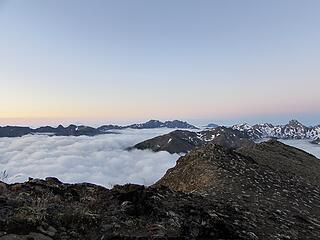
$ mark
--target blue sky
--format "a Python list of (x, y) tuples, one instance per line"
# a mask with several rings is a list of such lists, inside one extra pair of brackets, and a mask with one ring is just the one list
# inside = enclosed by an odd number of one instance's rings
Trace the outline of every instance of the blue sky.
[(0, 124), (18, 123), (25, 124), (67, 122), (105, 123), (110, 122), (130, 122), (152, 118), (167, 119), (192, 119), (196, 121), (230, 121), (243, 120), (252, 121), (266, 119), (282, 121), (287, 118), (296, 117), (310, 124), (319, 123), (320, 103), (320, 46), (320, 2), (316, 0), (241, 1), (171, 0), (152, 1), (148, 0), (80, 1), (47, 0), (9, 1), (0, 0), (0, 119)]

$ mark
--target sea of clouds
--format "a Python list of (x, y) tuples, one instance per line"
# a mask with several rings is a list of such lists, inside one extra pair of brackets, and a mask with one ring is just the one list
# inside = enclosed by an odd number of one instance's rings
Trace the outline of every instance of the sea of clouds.
[[(177, 154), (170, 154), (166, 152), (161, 152), (155, 153), (148, 150), (135, 150), (127, 151), (126, 149), (144, 140), (172, 131), (172, 129), (162, 129), (140, 130), (128, 129), (119, 131), (118, 134), (109, 134), (92, 137), (83, 136), (77, 137), (66, 137), (33, 135), (29, 135), (17, 138), (0, 138), (0, 172), (6, 170), (8, 175), (6, 181), (11, 183), (26, 181), (29, 177), (38, 178), (44, 178), (50, 176), (54, 176), (65, 182), (73, 183), (80, 182), (88, 182), (110, 187), (116, 184), (135, 183), (139, 184), (150, 185), (154, 183), (164, 175), (167, 170), (175, 165), (176, 161), (180, 156)], [(309, 141), (299, 140), (281, 140), (286, 144), (302, 149), (320, 158), (320, 145), (311, 144)]]
[(315, 156), (319, 159), (320, 159), (320, 145), (318, 144), (312, 144), (311, 145), (310, 140), (279, 140), (285, 144), (301, 149), (309, 153), (310, 153)]
[(135, 150), (127, 151), (126, 149), (141, 141), (172, 131), (172, 129), (137, 130), (129, 129), (120, 131), (119, 134), (109, 134), (92, 137), (83, 136), (77, 137), (68, 137), (29, 135), (17, 138), (0, 138), (0, 172), (6, 170), (8, 175), (6, 181), (11, 183), (26, 181), (29, 177), (38, 178), (44, 178), (50, 176), (54, 176), (65, 182), (73, 183), (80, 182), (88, 182), (110, 187), (115, 184), (134, 183), (148, 185), (152, 184), (162, 177), (168, 169), (174, 166), (180, 155), (163, 152), (156, 153), (146, 150)]

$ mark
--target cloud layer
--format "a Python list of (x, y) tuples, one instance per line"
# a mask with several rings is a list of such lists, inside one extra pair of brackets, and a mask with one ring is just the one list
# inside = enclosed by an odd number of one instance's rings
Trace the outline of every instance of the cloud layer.
[[(75, 183), (76, 182), (89, 182), (109, 187), (115, 184), (124, 184), (129, 182), (148, 185), (152, 184), (164, 175), (167, 169), (174, 166), (180, 155), (163, 152), (154, 153), (150, 151), (135, 150), (131, 151), (126, 151), (125, 149), (141, 141), (172, 131), (171, 129), (134, 130), (128, 129), (118, 132), (122, 134), (111, 134), (92, 137), (80, 136), (82, 137), (58, 137), (38, 136), (30, 135), (19, 138), (0, 138), (0, 172), (6, 170), (9, 176), (7, 182), (21, 182), (26, 180), (30, 177), (37, 178), (44, 178), (48, 176), (54, 176), (65, 182)], [(311, 144), (307, 141), (299, 140), (283, 140), (284, 143), (290, 145), (303, 149), (320, 158), (320, 146)]]
[(315, 144), (311, 144), (310, 141), (311, 140), (279, 140), (282, 142), (286, 144), (294, 147), (299, 148), (309, 153), (310, 153), (315, 156), (319, 159), (320, 159), (320, 145)]
[(41, 178), (49, 176), (54, 176), (63, 181), (72, 183), (79, 182), (89, 182), (109, 187), (115, 184), (122, 184), (130, 182), (135, 183), (149, 185), (153, 183), (163, 176), (167, 169), (174, 166), (176, 161), (180, 156), (176, 154), (172, 155), (166, 152), (154, 153), (150, 151), (144, 151), (138, 150), (126, 151), (125, 149), (139, 142), (152, 137), (172, 131), (172, 129), (138, 130), (128, 130), (121, 131), (121, 134), (111, 134), (92, 137), (80, 136), (82, 137), (60, 137), (34, 136), (30, 135), (19, 138), (0, 138), (0, 171), (7, 170), (10, 178), (6, 179), (10, 182), (19, 182), (27, 180), (28, 177)]

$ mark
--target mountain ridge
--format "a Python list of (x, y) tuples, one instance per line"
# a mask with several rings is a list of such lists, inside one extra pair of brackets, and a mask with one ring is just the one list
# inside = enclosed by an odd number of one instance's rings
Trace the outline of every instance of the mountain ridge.
[(164, 128), (171, 128), (198, 129), (198, 128), (186, 122), (178, 120), (168, 121), (162, 122), (158, 120), (151, 120), (144, 123), (138, 124), (133, 124), (124, 126), (114, 125), (104, 125), (97, 128), (81, 125), (76, 125), (72, 124), (66, 127), (60, 125), (57, 127), (46, 126), (35, 128), (16, 126), (6, 126), (0, 127), (0, 137), (19, 137), (30, 134), (42, 134), (60, 136), (97, 136), (95, 135), (114, 133), (110, 130), (119, 130), (131, 128), (134, 129), (141, 129)]
[(240, 131), (225, 127), (215, 127), (217, 128), (202, 131), (198, 132), (193, 132), (185, 130), (178, 130), (159, 136), (144, 141), (137, 144), (132, 147), (141, 150), (149, 149), (155, 152), (162, 151), (167, 151), (170, 153), (186, 153), (196, 147), (200, 147), (209, 143), (214, 143), (219, 144), (227, 148), (237, 148), (242, 146), (251, 145), (253, 144), (253, 142), (246, 133)]
[(239, 124), (231, 126), (232, 129), (238, 130), (246, 133), (254, 140), (266, 138), (292, 139), (307, 139), (314, 140), (320, 137), (320, 125), (308, 127), (304, 125), (297, 120), (292, 119), (287, 124), (283, 125), (273, 125), (269, 123), (250, 125), (245, 123), (243, 124)]
[(149, 139), (139, 143), (132, 147), (143, 150), (148, 149), (156, 152), (161, 151), (167, 151), (170, 153), (186, 153), (196, 147), (202, 146), (211, 143), (219, 144), (227, 148), (237, 148), (246, 145), (252, 145), (253, 142), (268, 138), (275, 139), (301, 139), (310, 140), (311, 143), (318, 144), (320, 143), (320, 127), (319, 125), (312, 127), (307, 127), (303, 125), (296, 120), (291, 120), (288, 124), (284, 125), (261, 124), (252, 125), (246, 124), (240, 124), (229, 127), (219, 126), (212, 129), (207, 129), (197, 132), (193, 132), (185, 130), (182, 132), (176, 131)]

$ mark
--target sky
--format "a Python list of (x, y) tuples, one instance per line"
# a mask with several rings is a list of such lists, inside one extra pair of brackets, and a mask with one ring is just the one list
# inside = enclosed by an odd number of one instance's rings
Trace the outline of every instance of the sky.
[(196, 123), (214, 121), (218, 123), (244, 121), (251, 122), (269, 120), (275, 122), (285, 122), (291, 118), (298, 118), (308, 124), (320, 124), (320, 0), (270, 0), (266, 1), (244, 0), (163, 0), (159, 1), (147, 0), (86, 0), (30, 0), (26, 1), (10, 0), (0, 0), (0, 125), (9, 124), (32, 125), (66, 123), (127, 123), (152, 119), (184, 119)]

